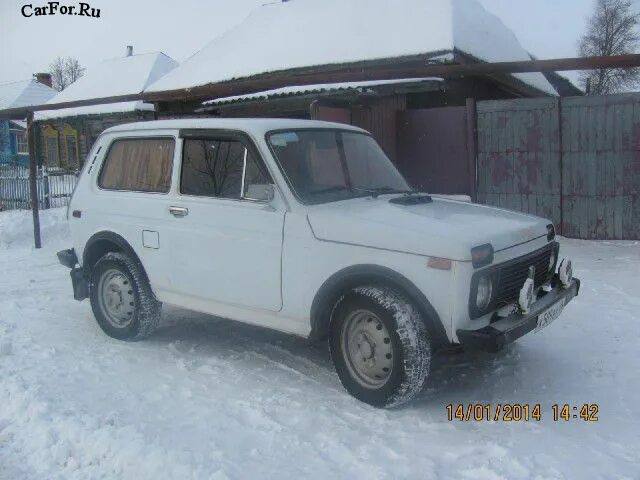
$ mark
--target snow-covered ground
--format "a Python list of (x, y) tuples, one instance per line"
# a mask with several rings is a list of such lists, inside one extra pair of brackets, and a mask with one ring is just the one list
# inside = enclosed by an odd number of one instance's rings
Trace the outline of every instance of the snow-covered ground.
[[(539, 334), (527, 336), (500, 354), (447, 354), (436, 359), (433, 374), (420, 397), (405, 407), (388, 411), (372, 409), (347, 395), (334, 373), (325, 345), (308, 346), (303, 340), (186, 311), (165, 309), (162, 329), (150, 339), (137, 343), (122, 343), (104, 336), (93, 319), (88, 302), (76, 303), (72, 298), (68, 270), (58, 264), (54, 252), (70, 245), (61, 210), (43, 212), (43, 250), (35, 251), (31, 246), (29, 212), (0, 212), (0, 479), (85, 479), (104, 478), (159, 479), (312, 478), (383, 479), (390, 478), (455, 479), (640, 478), (640, 242), (595, 242), (564, 240), (562, 250), (574, 258), (576, 274), (584, 281), (581, 294), (550, 327)], [(446, 417), (446, 404), (469, 403), (542, 403), (543, 420), (524, 423), (450, 423)], [(552, 422), (551, 405), (596, 403), (600, 406), (599, 423)]]

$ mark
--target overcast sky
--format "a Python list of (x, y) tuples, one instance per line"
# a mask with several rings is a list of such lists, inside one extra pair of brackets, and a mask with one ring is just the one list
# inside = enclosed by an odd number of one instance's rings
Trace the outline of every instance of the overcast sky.
[[(33, 2), (34, 6), (45, 4), (47, 0), (0, 0), (0, 83), (29, 78), (35, 71), (45, 71), (56, 56), (76, 56), (84, 67), (106, 59), (124, 55), (125, 45), (133, 45), (136, 53), (162, 51), (179, 61), (183, 61), (229, 27), (239, 22), (254, 8), (266, 2), (262, 0), (183, 0), (168, 2), (153, 0), (86, 0), (92, 7), (101, 9), (101, 18), (97, 19), (75, 16), (67, 17), (61, 16), (24, 18), (20, 12), (22, 5)], [(540, 58), (575, 56), (579, 37), (585, 28), (586, 20), (593, 8), (593, 0), (480, 0), (485, 7), (500, 17), (518, 36), (522, 45)], [(78, 2), (61, 0), (61, 4), (74, 5)]]

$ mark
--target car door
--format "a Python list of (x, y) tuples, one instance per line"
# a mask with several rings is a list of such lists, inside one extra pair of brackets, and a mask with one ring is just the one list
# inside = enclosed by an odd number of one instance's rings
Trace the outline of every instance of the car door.
[(285, 209), (269, 197), (274, 190), (272, 180), (256, 148), (248, 137), (239, 133), (209, 131), (205, 134), (196, 132), (182, 138), (182, 158), (177, 186), (172, 203), (166, 214), (171, 217), (169, 232), (172, 289), (189, 308), (189, 298), (238, 306), (277, 311), (281, 309), (281, 257)]
[[(154, 292), (158, 293), (169, 288), (170, 271), (165, 262), (169, 255), (160, 246), (168, 225), (167, 211), (171, 203), (172, 175), (175, 168), (177, 141), (174, 130), (158, 130), (141, 133), (131, 132), (107, 137), (87, 168), (86, 176), (91, 178), (91, 200), (74, 206), (82, 217), (73, 223), (74, 230), (83, 232), (78, 234), (86, 239), (98, 232), (109, 232), (121, 237), (130, 245), (141, 261), (148, 276)], [(102, 149), (104, 158), (102, 163), (96, 163)]]

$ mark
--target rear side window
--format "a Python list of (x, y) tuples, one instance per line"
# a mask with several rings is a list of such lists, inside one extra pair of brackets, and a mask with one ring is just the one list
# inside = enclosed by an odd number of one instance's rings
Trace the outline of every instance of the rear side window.
[(132, 138), (113, 141), (109, 150), (99, 178), (99, 186), (104, 189), (162, 193), (167, 193), (170, 188), (175, 142), (174, 138)]
[(183, 162), (181, 180), (181, 192), (188, 195), (218, 197), (232, 199), (250, 198), (254, 189), (272, 183), (270, 178), (261, 162), (257, 159), (250, 149), (239, 140), (208, 138), (206, 139), (188, 139), (184, 141)]

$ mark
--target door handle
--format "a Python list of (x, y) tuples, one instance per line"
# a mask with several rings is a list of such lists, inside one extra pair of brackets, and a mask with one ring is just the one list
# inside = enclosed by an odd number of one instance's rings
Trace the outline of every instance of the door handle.
[(185, 217), (187, 216), (189, 211), (188, 208), (172, 206), (170, 207), (169, 208), (169, 212), (175, 217)]

